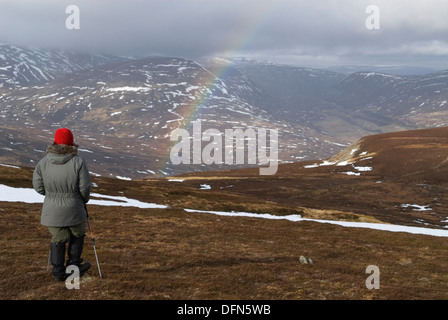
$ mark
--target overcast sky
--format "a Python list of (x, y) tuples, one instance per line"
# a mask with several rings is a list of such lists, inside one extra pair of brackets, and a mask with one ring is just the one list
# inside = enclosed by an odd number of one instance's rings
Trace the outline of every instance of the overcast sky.
[[(409, 65), (428, 66), (440, 69), (448, 69), (448, 0), (210, 0), (0, 0), (0, 42), (37, 47), (66, 48), (131, 56), (165, 55), (190, 58), (214, 55), (225, 56), (244, 56), (306, 66), (357, 65)], [(68, 5), (77, 5), (80, 12), (80, 29), (66, 29), (66, 19), (71, 15), (65, 12)], [(379, 29), (368, 29), (365, 24), (370, 15), (365, 10), (370, 5), (375, 5), (379, 10)]]

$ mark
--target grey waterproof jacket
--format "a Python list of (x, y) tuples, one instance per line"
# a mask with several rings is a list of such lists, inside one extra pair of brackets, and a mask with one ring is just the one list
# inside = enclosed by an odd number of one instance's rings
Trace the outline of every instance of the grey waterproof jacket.
[(77, 155), (78, 150), (76, 146), (60, 145), (53, 144), (47, 148), (47, 155), (38, 162), (33, 174), (33, 188), (40, 194), (45, 195), (41, 217), (41, 224), (45, 226), (58, 227), (65, 227), (77, 225), (85, 221), (86, 217), (85, 203), (89, 202), (90, 196), (90, 175), (85, 161)]

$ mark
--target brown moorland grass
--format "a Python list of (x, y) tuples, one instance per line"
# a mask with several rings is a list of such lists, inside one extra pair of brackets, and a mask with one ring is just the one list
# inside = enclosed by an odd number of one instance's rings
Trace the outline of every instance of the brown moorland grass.
[[(186, 180), (177, 182), (160, 179), (126, 181), (93, 176), (95, 186), (92, 191), (100, 194), (125, 196), (143, 201), (169, 205), (170, 209), (142, 209), (127, 207), (88, 206), (91, 217), (104, 279), (99, 279), (90, 242), (86, 237), (85, 258), (95, 264), (88, 274), (82, 278), (80, 290), (67, 290), (64, 284), (54, 282), (46, 269), (48, 254), (49, 234), (39, 223), (41, 205), (2, 202), (0, 206), (1, 223), (0, 228), (0, 299), (101, 299), (169, 300), (178, 299), (270, 299), (281, 300), (314, 299), (448, 299), (447, 250), (448, 238), (356, 228), (348, 228), (316, 222), (294, 222), (256, 218), (219, 216), (207, 213), (188, 213), (183, 208), (226, 211), (242, 211), (277, 215), (300, 214), (304, 217), (336, 220), (367, 221), (442, 228), (447, 225), (448, 207), (446, 174), (448, 170), (446, 140), (447, 129), (381, 135), (363, 140), (357, 145), (374, 157), (370, 160), (362, 160), (363, 165), (371, 165), (374, 169), (359, 176), (343, 175), (351, 166), (327, 166), (308, 169), (303, 166), (314, 162), (282, 165), (275, 176), (258, 176), (258, 169), (227, 170), (220, 172), (191, 173), (177, 178)], [(0, 166), (0, 183), (16, 187), (31, 187), (32, 169), (22, 169)], [(370, 264), (380, 269), (380, 290), (367, 290), (365, 283), (368, 276), (365, 271)], [(407, 203), (430, 205), (431, 211), (421, 212), (400, 206)], [(302, 255), (312, 259), (314, 264), (302, 264), (298, 261)], [(202, 184), (210, 185), (210, 190), (200, 190)], [(352, 152), (346, 152), (341, 155), (341, 160)]]
[[(99, 256), (104, 279), (99, 279), (90, 240), (87, 236), (84, 257), (93, 263), (92, 269), (81, 279), (80, 290), (68, 290), (64, 284), (53, 281), (50, 273), (46, 271), (49, 239), (46, 229), (39, 224), (40, 204), (2, 203), (1, 212), (3, 222), (0, 228), (0, 266), (3, 277), (0, 281), (0, 299), (134, 299), (138, 300), (157, 299), (257, 299), (280, 300), (313, 299), (448, 299), (448, 276), (446, 272), (448, 242), (446, 238), (354, 228), (348, 228), (316, 222), (294, 222), (253, 218), (218, 216), (206, 213), (189, 213), (180, 209), (148, 209), (89, 206)], [(367, 290), (365, 283), (368, 276), (365, 268), (370, 265), (377, 265), (380, 271), (380, 289)], [(314, 264), (302, 264), (298, 261), (301, 255), (311, 258)]]

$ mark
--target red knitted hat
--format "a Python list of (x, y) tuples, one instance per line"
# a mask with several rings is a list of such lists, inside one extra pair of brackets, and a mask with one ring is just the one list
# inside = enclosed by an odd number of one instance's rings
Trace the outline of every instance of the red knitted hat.
[(74, 141), (73, 135), (71, 131), (69, 129), (65, 128), (60, 128), (55, 132), (55, 136), (54, 140), (55, 144), (73, 145)]

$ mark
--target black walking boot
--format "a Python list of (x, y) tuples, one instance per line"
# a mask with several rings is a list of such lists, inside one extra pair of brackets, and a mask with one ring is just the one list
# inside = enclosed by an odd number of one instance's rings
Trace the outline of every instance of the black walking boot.
[(64, 281), (67, 277), (66, 273), (65, 272), (65, 266), (64, 266), (66, 250), (66, 244), (64, 243), (51, 243), (50, 252), (50, 261), (53, 266), (52, 273), (55, 280), (60, 281)]
[(69, 265), (74, 265), (78, 267), (79, 268), (80, 276), (82, 276), (89, 270), (91, 266), (90, 262), (81, 263), (84, 261), (81, 257), (83, 249), (84, 241), (84, 236), (79, 237), (71, 236), (70, 239), (68, 247), (68, 259), (66, 264), (68, 268)]

